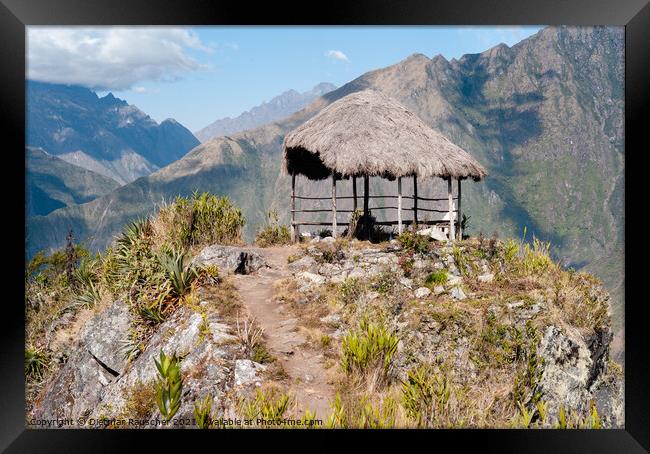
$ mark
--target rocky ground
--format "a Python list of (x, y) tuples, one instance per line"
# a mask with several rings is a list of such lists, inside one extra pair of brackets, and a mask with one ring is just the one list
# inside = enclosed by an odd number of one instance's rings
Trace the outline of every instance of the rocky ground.
[[(495, 240), (469, 239), (452, 246), (436, 242), (423, 244), (416, 236), (407, 241), (372, 244), (365, 242), (317, 238), (299, 246), (262, 249), (213, 245), (204, 249), (194, 258), (195, 265), (218, 265), (221, 277), (217, 283), (203, 284), (171, 316), (155, 327), (139, 348), (128, 348), (134, 320), (128, 304), (118, 299), (94, 310), (77, 334), (53, 336), (63, 364), (41, 387), (27, 418), (82, 418), (87, 428), (94, 421), (158, 417), (152, 387), (157, 375), (154, 360), (161, 351), (179, 354), (184, 381), (181, 407), (175, 418), (191, 421), (196, 403), (211, 395), (213, 417), (242, 417), (242, 403), (255, 397), (257, 390), (278, 389), (292, 397), (285, 416), (300, 418), (309, 410), (325, 421), (335, 410), (335, 398), (368, 400), (371, 410), (384, 414), (391, 396), (396, 396), (412, 370), (425, 364), (451, 390), (441, 412), (446, 418), (427, 425), (431, 427), (510, 427), (529, 416), (524, 426), (555, 427), (562, 413), (577, 427), (596, 411), (602, 427), (624, 427), (623, 377), (619, 366), (608, 358), (611, 333), (607, 295), (597, 281), (586, 274), (563, 270), (541, 258), (543, 253)], [(364, 320), (382, 324), (400, 340), (383, 387), (361, 386), (340, 368), (343, 340)], [(245, 352), (241, 342), (242, 320), (253, 316), (264, 332), (256, 353)], [(397, 416), (375, 418), (399, 426), (416, 425), (397, 404)], [(82, 312), (56, 327), (55, 331), (70, 330)]]

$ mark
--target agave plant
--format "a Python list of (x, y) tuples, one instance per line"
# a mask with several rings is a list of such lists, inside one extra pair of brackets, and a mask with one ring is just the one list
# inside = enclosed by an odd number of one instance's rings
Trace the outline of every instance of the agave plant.
[(161, 348), (160, 355), (160, 360), (153, 359), (159, 374), (159, 378), (155, 382), (156, 401), (159, 411), (167, 423), (176, 413), (180, 407), (182, 391), (183, 381), (180, 368), (180, 360), (175, 353), (171, 356), (167, 356)]
[(183, 296), (189, 291), (192, 282), (199, 276), (194, 266), (186, 264), (186, 253), (173, 250), (162, 253), (158, 256), (160, 263), (165, 270), (174, 292), (176, 296)]

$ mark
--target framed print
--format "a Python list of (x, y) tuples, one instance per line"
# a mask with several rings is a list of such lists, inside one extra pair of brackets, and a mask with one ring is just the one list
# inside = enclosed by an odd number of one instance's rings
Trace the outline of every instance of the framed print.
[[(112, 449), (127, 441), (144, 445), (168, 436), (246, 437), (249, 430), (263, 437), (386, 434), (463, 444), (469, 440), (498, 451), (645, 452), (650, 447), (646, 340), (641, 267), (631, 262), (643, 240), (643, 188), (635, 189), (647, 140), (641, 119), (648, 106), (647, 30), (650, 8), (642, 2), (529, 4), (366, 2), (307, 10), (302, 5), (241, 5), (173, 2), (145, 3), (2, 1), (3, 117), (10, 141), (6, 182), (25, 197), (6, 196), (7, 212), (24, 214), (24, 278), (7, 278), (8, 287), (22, 287), (23, 305), (9, 298), (3, 340), (2, 446), (7, 452)], [(18, 242), (7, 228), (5, 245), (19, 248)]]

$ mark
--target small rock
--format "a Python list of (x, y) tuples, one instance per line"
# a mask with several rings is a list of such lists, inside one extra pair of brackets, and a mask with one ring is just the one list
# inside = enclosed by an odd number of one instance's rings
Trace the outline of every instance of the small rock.
[(407, 288), (411, 289), (413, 285), (413, 283), (412, 279), (406, 278), (405, 277), (399, 279), (400, 284)]
[(454, 287), (451, 291), (450, 293), (453, 298), (455, 299), (462, 300), (466, 299), (466, 295), (465, 294), (460, 287)]
[(255, 383), (257, 387), (259, 382), (258, 377), (258, 372), (266, 370), (266, 366), (247, 359), (236, 360), (235, 365), (235, 386), (241, 386), (253, 383)]
[(442, 285), (438, 285), (434, 287), (433, 291), (434, 295), (439, 295), (443, 293), (444, 293), (445, 290), (443, 286)]
[(366, 299), (369, 301), (371, 301), (378, 298), (380, 296), (378, 292), (374, 292), (368, 292), (366, 295)]
[(333, 243), (337, 240), (336, 239), (330, 236), (322, 239), (321, 241), (325, 243)]
[(321, 238), (317, 236), (318, 237), (314, 237), (310, 242), (311, 244), (315, 244), (320, 242), (321, 240)]
[(511, 303), (508, 304), (507, 307), (512, 310), (512, 309), (516, 309), (521, 307), (525, 305), (524, 301), (521, 300)]
[(478, 276), (478, 280), (479, 282), (488, 283), (492, 282), (494, 279), (494, 274), (490, 273), (486, 273), (488, 274), (485, 274)]
[(321, 285), (325, 283), (326, 279), (322, 276), (321, 275), (309, 272), (301, 272), (297, 274), (298, 278), (303, 280), (317, 285)]
[(425, 287), (421, 287), (417, 289), (416, 289), (414, 295), (415, 293), (415, 297), (420, 299), (425, 298), (431, 294), (431, 290), (429, 288)]
[(341, 324), (341, 318), (339, 314), (333, 313), (335, 314), (330, 314), (324, 317), (320, 318), (320, 321), (325, 324), (332, 327), (336, 328), (340, 326)]
[(450, 286), (456, 286), (462, 283), (463, 280), (462, 277), (453, 275), (451, 276), (449, 276), (446, 283)]

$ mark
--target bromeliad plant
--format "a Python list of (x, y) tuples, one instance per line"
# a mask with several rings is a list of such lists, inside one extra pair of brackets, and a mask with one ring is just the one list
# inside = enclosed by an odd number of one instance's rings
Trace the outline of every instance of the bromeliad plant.
[(190, 289), (192, 283), (198, 276), (196, 269), (190, 264), (186, 264), (186, 256), (185, 252), (181, 252), (174, 250), (163, 252), (159, 256), (159, 260), (167, 275), (174, 293), (178, 297), (185, 295)]
[(357, 330), (351, 332), (343, 338), (341, 366), (344, 372), (349, 376), (355, 374), (365, 379), (370, 391), (386, 383), (389, 377), (392, 364), (392, 359), (396, 351), (399, 342), (395, 333), (391, 332), (381, 323), (374, 324), (362, 319)]
[(180, 369), (180, 360), (175, 353), (171, 356), (167, 356), (161, 349), (160, 354), (160, 361), (154, 359), (159, 376), (155, 383), (156, 401), (159, 411), (167, 423), (176, 413), (180, 407), (183, 382)]

